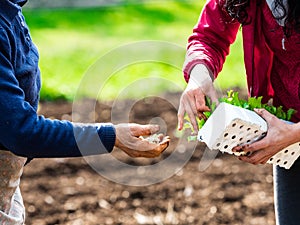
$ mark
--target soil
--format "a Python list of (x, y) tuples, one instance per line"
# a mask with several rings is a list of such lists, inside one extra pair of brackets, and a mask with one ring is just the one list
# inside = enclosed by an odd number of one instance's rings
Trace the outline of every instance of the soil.
[[(171, 177), (155, 184), (142, 186), (125, 185), (110, 180), (100, 175), (94, 170), (84, 158), (50, 159), (34, 159), (25, 167), (21, 183), (21, 188), (26, 208), (26, 225), (52, 225), (56, 224), (73, 225), (127, 225), (150, 224), (161, 225), (165, 224), (194, 225), (275, 225), (273, 199), (272, 165), (255, 166), (241, 162), (233, 156), (225, 154), (219, 154), (206, 169), (199, 169), (199, 163), (204, 154), (205, 146), (198, 142), (196, 148), (186, 164)], [(111, 155), (117, 159), (129, 165), (153, 165), (169, 157), (177, 146), (179, 138), (174, 135), (177, 124), (177, 108), (180, 95), (176, 93), (169, 94), (159, 97), (154, 97), (137, 101), (129, 100), (122, 101), (122, 106), (116, 114), (120, 115), (128, 110), (129, 114), (128, 121), (145, 124), (151, 122), (153, 118), (161, 118), (166, 125), (167, 134), (171, 137), (171, 144), (161, 157), (152, 160), (132, 159), (116, 148)], [(42, 102), (39, 113), (51, 118), (64, 119), (71, 119), (72, 103), (66, 102)], [(93, 116), (98, 122), (111, 122), (112, 103), (98, 103), (96, 105), (96, 112)], [(126, 176), (126, 171), (120, 171), (117, 167), (107, 168), (112, 173), (116, 173)]]

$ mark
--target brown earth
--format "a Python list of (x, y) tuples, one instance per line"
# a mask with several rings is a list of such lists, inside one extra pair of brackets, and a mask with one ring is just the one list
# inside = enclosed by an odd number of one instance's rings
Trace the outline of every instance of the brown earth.
[[(26, 225), (52, 225), (56, 224), (73, 225), (125, 225), (152, 224), (161, 225), (165, 224), (220, 225), (224, 224), (237, 225), (275, 225), (274, 215), (272, 169), (270, 165), (255, 166), (243, 163), (229, 155), (218, 155), (207, 169), (199, 170), (199, 163), (202, 158), (205, 146), (199, 143), (188, 162), (173, 176), (160, 182), (145, 186), (123, 185), (106, 179), (90, 167), (86, 160), (82, 158), (70, 159), (35, 159), (25, 167), (21, 183), (21, 188), (27, 212)], [(153, 165), (168, 158), (177, 146), (180, 140), (174, 136), (177, 123), (178, 94), (168, 94), (163, 97), (155, 97), (134, 102), (129, 100), (124, 100), (123, 105), (116, 114), (121, 114), (130, 107), (129, 122), (148, 123), (153, 118), (160, 118), (166, 123), (167, 133), (171, 137), (172, 141), (167, 151), (160, 157), (153, 160), (131, 159), (116, 149), (111, 154), (117, 159), (129, 165)], [(40, 104), (40, 113), (48, 117), (62, 119), (71, 119), (72, 103), (63, 102), (45, 103)], [(112, 103), (98, 103), (95, 108), (97, 113), (93, 115), (97, 121), (105, 122), (111, 120)], [(113, 167), (107, 169), (112, 173), (117, 173), (127, 177), (126, 172)], [(187, 148), (193, 144), (188, 144)]]

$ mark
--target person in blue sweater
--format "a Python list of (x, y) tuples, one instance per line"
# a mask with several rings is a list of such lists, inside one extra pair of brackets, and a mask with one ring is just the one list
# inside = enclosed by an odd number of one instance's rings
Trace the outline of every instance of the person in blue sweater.
[(122, 150), (132, 157), (155, 157), (160, 155), (167, 147), (170, 141), (168, 137), (161, 138), (161, 143), (154, 143), (139, 137), (150, 135), (159, 131), (158, 125), (120, 124), (114, 125), (110, 123), (88, 124), (78, 124), (67, 121), (49, 119), (37, 114), (39, 95), (41, 85), (38, 65), (39, 57), (38, 51), (31, 39), (21, 8), (27, 0), (0, 0), (0, 224), (9, 225), (24, 224), (25, 211), (19, 187), (20, 179), (24, 165), (28, 159), (39, 158), (77, 157), (109, 153), (116, 147)]

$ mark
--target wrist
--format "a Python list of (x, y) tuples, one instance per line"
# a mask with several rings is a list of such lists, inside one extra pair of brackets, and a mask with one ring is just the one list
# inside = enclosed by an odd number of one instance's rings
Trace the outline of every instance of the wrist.
[(203, 64), (198, 64), (192, 68), (190, 75), (190, 79), (189, 82), (193, 82), (194, 83), (198, 85), (196, 86), (203, 86), (208, 83), (212, 83), (213, 80), (210, 75), (209, 71), (205, 65)]

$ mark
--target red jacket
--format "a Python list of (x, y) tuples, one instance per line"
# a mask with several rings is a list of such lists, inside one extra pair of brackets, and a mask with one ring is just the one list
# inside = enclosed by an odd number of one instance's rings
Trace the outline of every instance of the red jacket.
[[(193, 30), (193, 34), (189, 37), (186, 58), (183, 70), (186, 81), (188, 81), (191, 69), (198, 63), (204, 63), (209, 69), (215, 79), (221, 70), (224, 63), (225, 59), (229, 52), (230, 45), (235, 41), (240, 25), (237, 21), (231, 21), (228, 15), (222, 9), (217, 0), (208, 0), (204, 7), (197, 24)], [(242, 31), (244, 55), (244, 60), (247, 78), (248, 91), (250, 96), (263, 96), (265, 101), (266, 101), (273, 96), (273, 90), (270, 81), (270, 76), (273, 54), (266, 44), (262, 30), (261, 18), (262, 14), (261, 8), (257, 4), (258, 0), (252, 0), (248, 9), (248, 15), (251, 19), (251, 23), (242, 27)]]

